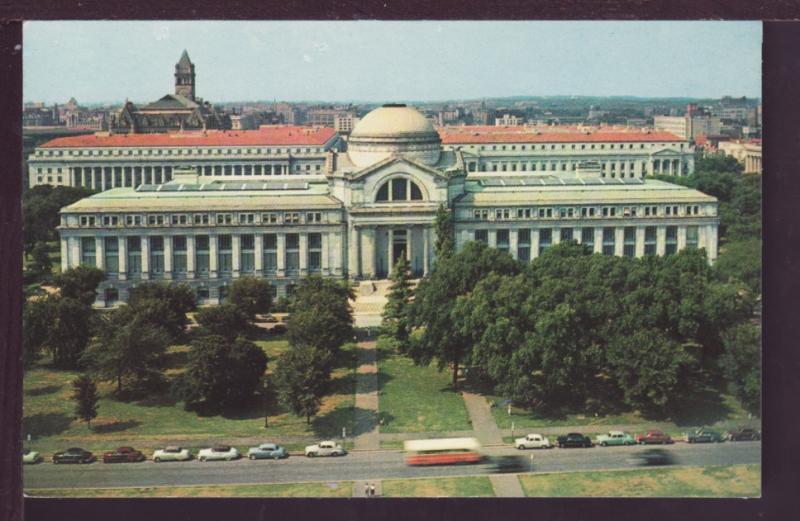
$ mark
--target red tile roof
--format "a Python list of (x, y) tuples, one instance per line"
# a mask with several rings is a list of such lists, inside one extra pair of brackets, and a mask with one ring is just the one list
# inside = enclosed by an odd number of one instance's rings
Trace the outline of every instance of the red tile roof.
[(460, 126), (458, 127), (442, 127), (438, 128), (443, 144), (474, 144), (497, 143), (561, 143), (584, 142), (643, 142), (686, 141), (671, 132), (625, 128), (606, 127), (580, 128), (576, 126), (519, 127), (493, 126)]
[(321, 127), (308, 127), (281, 125), (264, 125), (257, 130), (235, 131), (209, 130), (205, 132), (199, 131), (190, 131), (156, 134), (112, 134), (102, 133), (56, 138), (42, 145), (45, 148), (115, 147), (171, 147), (194, 146), (292, 146), (299, 145), (320, 146), (328, 142), (337, 133), (333, 128)]

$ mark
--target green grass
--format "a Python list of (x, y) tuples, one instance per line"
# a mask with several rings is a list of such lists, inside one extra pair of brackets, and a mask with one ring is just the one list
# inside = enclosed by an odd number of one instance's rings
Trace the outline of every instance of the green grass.
[(378, 350), (379, 380), (379, 410), (384, 423), (380, 428), (381, 432), (391, 433), (402, 432), (436, 432), (471, 429), (462, 397), (449, 388), (449, 373), (437, 371), (435, 365), (424, 367), (415, 366), (411, 360), (382, 347)]
[(761, 465), (736, 465), (727, 466), (666, 468), (544, 474), (519, 476), (523, 491), (530, 497), (672, 497), (760, 497)]
[(380, 440), (380, 449), (387, 449), (391, 450), (396, 449), (404, 449), (404, 442), (401, 440)]
[[(24, 400), (23, 437), (31, 434), (32, 440), (24, 444), (48, 457), (54, 451), (71, 446), (80, 446), (88, 450), (97, 451), (123, 445), (132, 445), (146, 452), (175, 440), (188, 447), (196, 448), (220, 441), (243, 448), (260, 441), (273, 441), (284, 444), (291, 450), (303, 448), (306, 440), (340, 436), (342, 426), (352, 433), (354, 421), (356, 357), (353, 344), (343, 348), (333, 373), (331, 394), (325, 397), (320, 411), (310, 424), (276, 404), (269, 412), (269, 429), (264, 429), (264, 408), (258, 401), (241, 411), (224, 415), (201, 416), (184, 410), (181, 403), (171, 399), (168, 391), (141, 401), (121, 402), (109, 397), (114, 387), (108, 383), (99, 383), (100, 398), (97, 417), (92, 423), (93, 431), (84, 424), (73, 420), (73, 404), (70, 383), (79, 373), (54, 369), (46, 363), (40, 363), (26, 373), (24, 381)], [(181, 373), (189, 346), (175, 346), (170, 349), (169, 377)], [(267, 351), (273, 354), (289, 348), (285, 340), (258, 342)], [(270, 369), (275, 367), (275, 358), (271, 358)]]
[(482, 476), (467, 477), (424, 479), (394, 480), (382, 481), (382, 497), (494, 497), (494, 490), (488, 477)]
[(119, 498), (140, 497), (352, 497), (353, 482), (344, 481), (327, 483), (304, 483), (244, 485), (187, 486), (179, 487), (141, 487), (97, 489), (29, 489), (24, 491), (28, 496), (51, 497)]

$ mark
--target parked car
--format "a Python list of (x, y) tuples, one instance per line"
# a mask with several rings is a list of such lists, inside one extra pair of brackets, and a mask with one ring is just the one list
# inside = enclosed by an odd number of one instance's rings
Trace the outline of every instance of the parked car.
[(190, 450), (177, 446), (168, 446), (163, 449), (156, 450), (153, 454), (153, 461), (157, 463), (165, 461), (187, 461), (193, 458)]
[(636, 452), (630, 457), (628, 461), (633, 464), (650, 466), (661, 465), (669, 465), (674, 463), (674, 459), (670, 452), (663, 449), (652, 448)]
[(656, 430), (650, 430), (643, 434), (638, 434), (634, 437), (636, 442), (643, 445), (648, 444), (670, 444), (675, 443), (670, 436), (660, 431)]
[(727, 433), (727, 439), (731, 441), (757, 441), (761, 439), (761, 434), (757, 430), (750, 428), (746, 428), (742, 427), (737, 430)]
[(559, 448), (568, 448), (583, 447), (588, 448), (594, 446), (590, 438), (580, 433), (569, 433), (566, 435), (557, 437), (557, 444)]
[(39, 452), (33, 451), (29, 449), (23, 449), (22, 456), (22, 464), (35, 464), (41, 462), (43, 459)]
[(231, 461), (241, 457), (239, 451), (234, 447), (223, 445), (217, 445), (212, 447), (201, 449), (198, 453), (198, 460), (201, 462), (217, 460)]
[(553, 446), (547, 437), (540, 434), (532, 433), (520, 438), (514, 439), (514, 446), (519, 450), (546, 448), (552, 448)]
[(634, 438), (630, 434), (620, 431), (609, 431), (608, 433), (599, 435), (596, 438), (596, 443), (602, 446), (625, 445), (633, 445), (636, 443)]
[(146, 458), (143, 453), (131, 447), (119, 447), (113, 451), (105, 452), (102, 457), (103, 463), (117, 463), (138, 462), (142, 461)]
[(249, 448), (248, 452), (248, 456), (250, 460), (261, 459), (279, 459), (288, 458), (289, 454), (287, 450), (282, 446), (272, 443), (264, 443), (256, 447)]
[(52, 460), (54, 464), (67, 463), (93, 463), (96, 459), (92, 453), (81, 448), (70, 448), (64, 451), (57, 452), (53, 455)]
[(721, 434), (716, 431), (705, 429), (699, 429), (694, 432), (687, 435), (687, 443), (720, 443), (725, 441), (725, 439)]
[(343, 456), (348, 452), (340, 445), (332, 441), (322, 441), (316, 444), (305, 447), (305, 454), (307, 457), (328, 456)]

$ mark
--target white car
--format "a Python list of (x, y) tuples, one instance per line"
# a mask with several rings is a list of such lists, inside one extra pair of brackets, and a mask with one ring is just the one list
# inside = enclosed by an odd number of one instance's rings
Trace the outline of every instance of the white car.
[(553, 447), (548, 438), (540, 434), (532, 433), (522, 438), (518, 438), (514, 440), (514, 446), (519, 450), (530, 449), (549, 448)]
[(317, 444), (308, 446), (305, 449), (305, 454), (307, 457), (326, 456), (344, 456), (347, 452), (342, 446), (332, 441), (322, 441)]
[(192, 459), (192, 453), (187, 449), (176, 446), (168, 446), (163, 449), (156, 450), (153, 454), (152, 458), (154, 462), (171, 461), (186, 461)]
[(28, 449), (24, 449), (22, 456), (22, 464), (34, 464), (38, 463), (43, 460), (39, 452)]
[(201, 462), (217, 460), (231, 461), (240, 458), (240, 454), (236, 448), (225, 445), (219, 445), (209, 448), (201, 449), (198, 453), (198, 460)]

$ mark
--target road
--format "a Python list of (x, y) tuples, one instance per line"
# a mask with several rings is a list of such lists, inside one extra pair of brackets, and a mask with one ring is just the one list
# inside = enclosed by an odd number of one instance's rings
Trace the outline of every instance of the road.
[[(465, 466), (410, 467), (403, 463), (403, 452), (396, 450), (353, 452), (343, 457), (309, 459), (298, 455), (280, 461), (264, 460), (252, 461), (245, 459), (232, 462), (185, 462), (155, 463), (151, 461), (129, 464), (54, 465), (48, 462), (24, 468), (24, 488), (29, 489), (52, 488), (78, 488), (234, 484), (238, 483), (257, 484), (265, 483), (417, 478), (490, 474), (493, 466), (488, 463)], [(640, 446), (581, 449), (559, 449), (528, 451), (518, 451), (512, 448), (490, 447), (485, 451), (489, 456), (520, 455), (528, 462), (533, 454), (533, 473), (630, 468), (634, 466), (626, 460), (636, 452), (646, 449)], [(672, 453), (678, 465), (702, 465), (755, 464), (761, 463), (761, 442), (728, 442), (721, 444), (678, 444), (665, 448)]]

